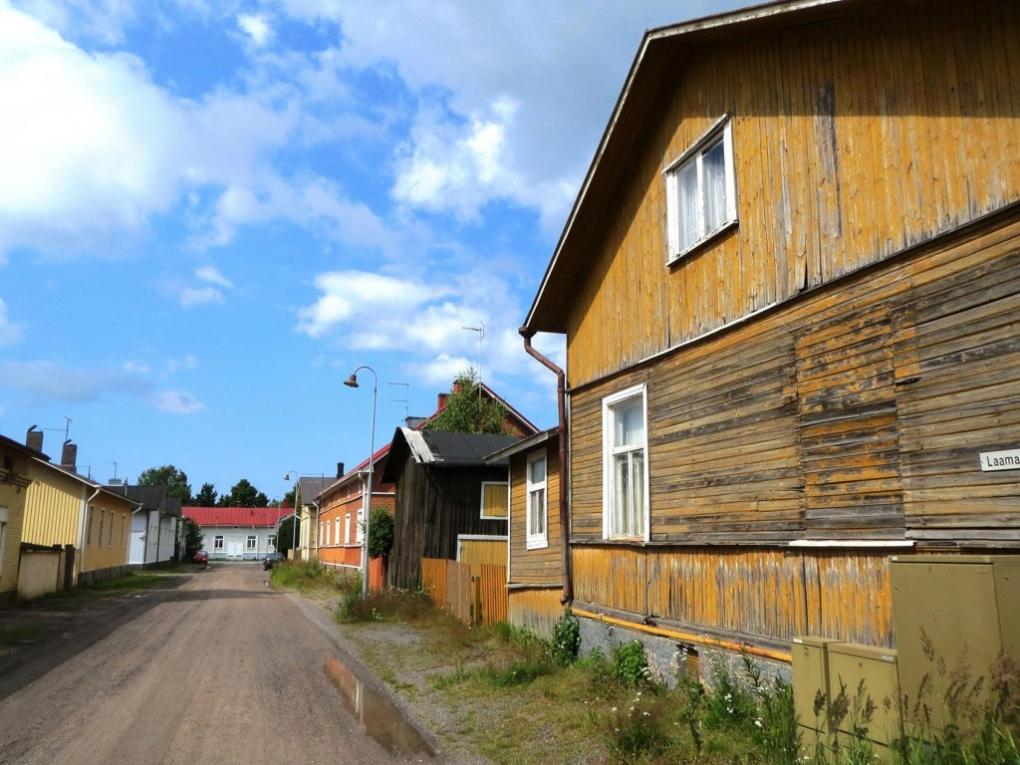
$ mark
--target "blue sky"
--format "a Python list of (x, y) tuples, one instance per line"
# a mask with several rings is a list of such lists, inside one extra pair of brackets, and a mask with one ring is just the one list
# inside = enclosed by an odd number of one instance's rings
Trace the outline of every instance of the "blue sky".
[[(207, 480), (223, 491), (245, 476), (272, 497), (285, 493), (284, 471), (330, 474), (338, 460), (353, 464), (368, 452), (370, 393), (340, 385), (352, 368), (367, 363), (379, 372), (378, 444), (387, 440), (406, 412), (428, 415), (456, 372), (478, 361), (477, 335), (460, 328), (485, 322), (482, 377), (542, 427), (555, 417), (553, 376), (524, 354), (517, 331), (551, 253), (644, 29), (739, 5), (732, 2), (502, 2), (285, 0), (261, 2), (89, 0), (0, 1), (0, 325), (0, 433), (20, 439), (30, 424), (59, 429), (69, 416), (81, 468), (104, 480), (117, 473), (132, 479), (149, 466), (173, 463), (187, 472), (195, 490)], [(535, 344), (562, 361), (562, 339), (539, 336)], [(47, 432), (47, 452), (58, 456), (62, 432)]]

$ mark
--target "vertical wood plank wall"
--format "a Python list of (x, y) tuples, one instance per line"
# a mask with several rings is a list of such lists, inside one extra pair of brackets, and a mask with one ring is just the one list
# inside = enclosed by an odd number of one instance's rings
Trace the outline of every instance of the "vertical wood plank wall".
[(508, 621), (512, 624), (530, 629), (541, 636), (551, 637), (554, 626), (562, 615), (564, 608), (560, 603), (561, 589), (516, 589), (508, 591)]
[[(619, 200), (598, 231), (585, 231), (585, 281), (561, 286), (571, 294), (568, 321), (568, 383), (578, 386), (895, 253), (1020, 198), (1020, 102), (1015, 87), (1020, 75), (1020, 4), (983, 0), (963, 5), (945, 0), (932, 0), (923, 6), (886, 4), (840, 19), (723, 40), (681, 54), (661, 98), (633, 106), (646, 110), (649, 129), (634, 141), (629, 175), (611, 193)], [(732, 115), (739, 223), (737, 228), (668, 268), (667, 261), (665, 183), (661, 172), (724, 113)]]
[(891, 595), (888, 577), (888, 551), (872, 551), (757, 548), (690, 548), (680, 549), (577, 547), (573, 549), (575, 598), (579, 601), (636, 615), (670, 619), (689, 626), (785, 642), (801, 634), (819, 635), (872, 645), (892, 646)]

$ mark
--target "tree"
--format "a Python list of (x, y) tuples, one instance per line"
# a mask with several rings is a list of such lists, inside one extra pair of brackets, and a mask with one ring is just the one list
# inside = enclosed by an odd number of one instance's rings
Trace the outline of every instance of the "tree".
[(394, 529), (394, 522), (393, 515), (387, 510), (383, 508), (373, 508), (370, 517), (368, 547), (370, 558), (387, 557), (393, 546)]
[(247, 507), (268, 507), (269, 501), (267, 495), (260, 491), (246, 479), (242, 478), (232, 487), (229, 493), (222, 496), (220, 500), (220, 506)]
[(216, 505), (218, 493), (216, 492), (212, 483), (203, 483), (199, 492), (193, 499), (193, 504), (202, 507), (213, 507)]
[(181, 534), (184, 541), (184, 560), (187, 561), (193, 560), (194, 556), (202, 546), (203, 538), (201, 527), (190, 518), (184, 517), (181, 521)]
[(165, 465), (160, 467), (149, 468), (141, 473), (138, 478), (137, 483), (141, 485), (152, 486), (166, 486), (168, 496), (179, 498), (183, 505), (190, 505), (192, 496), (186, 473), (172, 465)]
[(295, 517), (291, 515), (280, 521), (277, 532), (276, 548), (285, 558), (292, 546), (292, 542), (295, 538), (300, 539), (300, 519), (297, 520), (297, 528), (295, 532), (294, 527)]
[(295, 489), (291, 488), (284, 496), (281, 505), (289, 507), (295, 507)]
[(452, 390), (447, 398), (445, 408), (426, 427), (432, 430), (465, 433), (481, 433), (500, 434), (508, 432), (506, 427), (507, 411), (503, 404), (482, 393), (479, 379), (475, 370), (470, 368), (459, 375), (454, 382)]

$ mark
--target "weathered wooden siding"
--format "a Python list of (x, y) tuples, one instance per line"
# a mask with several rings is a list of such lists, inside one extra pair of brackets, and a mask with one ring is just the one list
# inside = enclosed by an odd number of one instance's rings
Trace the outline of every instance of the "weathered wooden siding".
[(952, 539), (990, 543), (1017, 543), (1020, 526), (1020, 483), (1013, 472), (981, 472), (978, 452), (1009, 448), (1020, 442), (1020, 221), (1019, 207), (966, 234), (949, 238), (821, 290), (744, 325), (571, 395), (572, 531), (574, 541), (598, 541), (602, 535), (602, 397), (640, 382), (647, 383), (652, 542), (779, 542), (801, 537)]
[(461, 540), (458, 560), (469, 565), (473, 576), (479, 576), (483, 565), (493, 565), (502, 566), (505, 571), (507, 556), (507, 540)]
[(560, 602), (561, 589), (509, 589), (508, 620), (510, 624), (529, 629), (544, 637), (551, 637), (554, 626), (563, 614), (563, 606)]
[[(526, 584), (554, 584), (562, 581), (562, 541), (559, 498), (560, 484), (558, 441), (553, 439), (539, 448), (511, 456), (511, 516), (510, 520), (511, 546), (511, 582)], [(527, 505), (526, 472), (527, 458), (539, 451), (545, 451), (547, 458), (547, 491), (549, 544), (547, 548), (526, 550), (526, 519)]]
[[(887, 551), (745, 548), (688, 548), (680, 549), (575, 547), (573, 551), (575, 598), (580, 602), (643, 617), (667, 619), (688, 627), (773, 642), (786, 642), (798, 635), (819, 635), (873, 645), (893, 646)], [(511, 597), (511, 615), (515, 607)]]
[[(563, 284), (573, 297), (567, 322), (569, 384), (580, 385), (888, 256), (1020, 198), (1020, 4), (998, 0), (976, 0), (968, 5), (934, 0), (919, 6), (883, 4), (853, 17), (722, 40), (679, 57), (660, 97), (645, 104), (650, 129), (634, 143), (628, 179), (613, 190), (620, 200), (601, 230), (584, 232), (591, 258), (585, 283)], [(672, 267), (667, 267), (665, 184), (660, 172), (722, 114), (732, 114), (739, 226)]]
[(481, 519), (481, 482), (505, 480), (506, 468), (484, 467), (431, 467), (418, 464), (408, 455), (397, 477), (394, 541), (387, 574), (389, 585), (413, 590), (419, 586), (421, 579), (421, 558), (456, 559), (458, 534), (501, 536), (507, 535), (507, 520)]

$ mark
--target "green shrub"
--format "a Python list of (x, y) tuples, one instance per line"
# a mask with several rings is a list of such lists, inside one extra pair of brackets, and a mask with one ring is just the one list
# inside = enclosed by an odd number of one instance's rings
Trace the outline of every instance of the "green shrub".
[(574, 617), (571, 610), (568, 606), (554, 627), (552, 641), (551, 652), (555, 661), (563, 666), (568, 666), (576, 661), (580, 647), (580, 624), (578, 619)]
[(751, 725), (757, 716), (757, 710), (755, 700), (748, 687), (731, 673), (726, 663), (722, 658), (716, 657), (711, 661), (709, 688), (706, 697), (706, 723), (713, 728), (730, 728)]
[(394, 519), (391, 512), (383, 508), (373, 508), (370, 515), (368, 547), (370, 557), (375, 558), (387, 556), (392, 549), (394, 533)]
[(651, 679), (644, 646), (638, 639), (629, 642), (616, 646), (612, 653), (612, 672), (617, 679), (629, 685), (637, 685)]
[(757, 703), (757, 717), (753, 720), (752, 737), (767, 762), (779, 765), (797, 765), (801, 744), (801, 736), (797, 722), (792, 685), (777, 677), (771, 682), (767, 681), (759, 664), (744, 656), (744, 669), (750, 681), (752, 692)]

